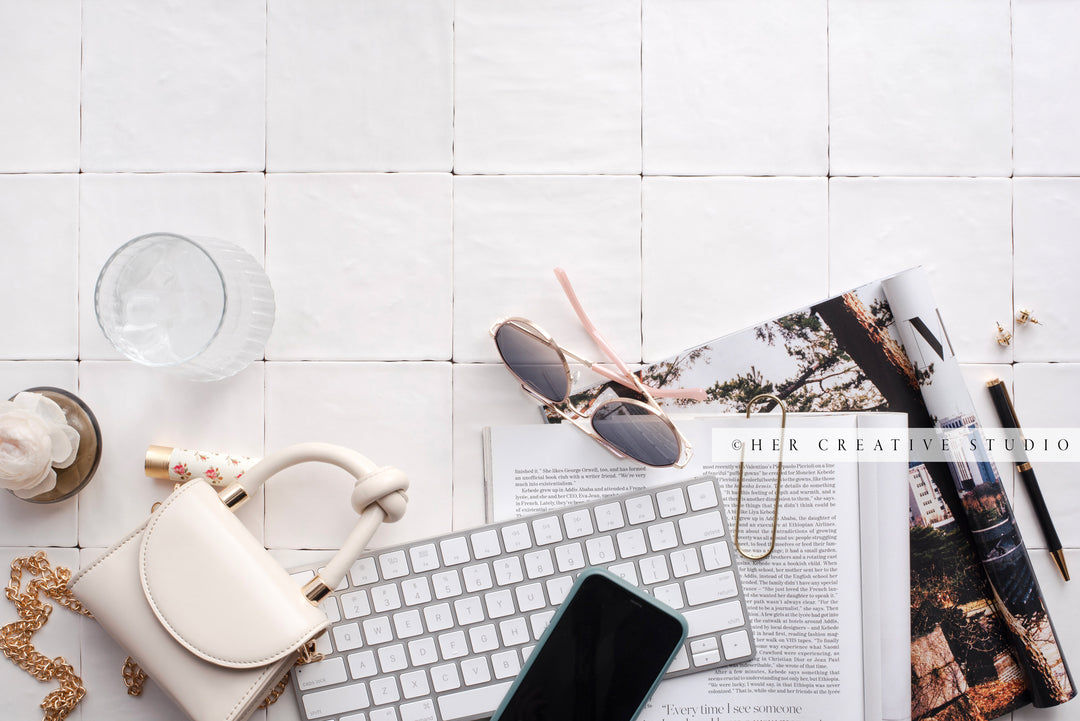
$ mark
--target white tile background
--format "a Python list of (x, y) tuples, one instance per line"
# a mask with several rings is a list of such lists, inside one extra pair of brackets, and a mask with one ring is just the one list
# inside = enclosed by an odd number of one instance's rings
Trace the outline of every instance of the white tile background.
[[(903, 267), (924, 263), (976, 398), (991, 373), (1012, 382), (1019, 413), (1028, 425), (1078, 426), (1072, 400), (1080, 391), (1080, 335), (1076, 328), (1080, 263), (1080, 50), (1080, 7), (1072, 0), (776, 0), (589, 0), (413, 0), (239, 0), (0, 0), (0, 397), (37, 384), (80, 391), (101, 420), (106, 447), (98, 477), (77, 499), (36, 507), (0, 494), (0, 542), (5, 558), (38, 546), (72, 566), (126, 531), (169, 489), (141, 476), (142, 451), (148, 443), (174, 443), (251, 454), (305, 439), (341, 442), (407, 470), (415, 485), (408, 517), (376, 539), (385, 544), (482, 522), (481, 427), (536, 420), (536, 411), (498, 366), (485, 331), (498, 315), (529, 315), (571, 346), (589, 347), (550, 270), (565, 265), (594, 318), (628, 361), (651, 360)], [(278, 296), (277, 323), (263, 362), (220, 384), (193, 385), (120, 360), (95, 325), (92, 303), (96, 275), (109, 252), (134, 235), (156, 230), (219, 236), (239, 243), (265, 262)], [(346, 478), (318, 468), (282, 475), (244, 513), (245, 522), (274, 549), (333, 547), (350, 523)], [(41, 643), (81, 667), (93, 692), (80, 709), (81, 719), (176, 718), (159, 693), (130, 702), (115, 677), (120, 653), (93, 625), (58, 613)], [(1039, 472), (1075, 569), (1080, 568), (1080, 517), (1074, 467), (1059, 465)], [(1080, 654), (1077, 596), (1035, 550), (1035, 561), (1068, 654)], [(0, 691), (14, 719), (34, 716), (40, 688), (0, 663)], [(1015, 488), (1015, 506), (1030, 546), (1042, 545), (1024, 491)], [(1043, 323), (1019, 328), (1009, 320), (1022, 305)], [(994, 343), (996, 321), (1016, 333), (1010, 349)], [(295, 719), (290, 698), (270, 710), (272, 721)], [(1051, 715), (1025, 710), (1016, 719), (1069, 717), (1068, 706)]]

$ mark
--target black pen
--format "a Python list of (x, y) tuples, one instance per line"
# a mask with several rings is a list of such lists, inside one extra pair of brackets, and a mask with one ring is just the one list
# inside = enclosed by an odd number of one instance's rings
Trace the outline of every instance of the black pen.
[[(1045, 501), (1031, 465), (1021, 442), (1016, 449), (1018, 455), (1017, 468), (1026, 487), (1038, 520), (1048, 544), (1049, 551), (1066, 581), (1070, 580), (1061, 543), (1052, 521)], [(999, 378), (987, 382), (988, 389), (1003, 427), (1013, 429), (1022, 433), (1015, 411), (1004, 384)]]

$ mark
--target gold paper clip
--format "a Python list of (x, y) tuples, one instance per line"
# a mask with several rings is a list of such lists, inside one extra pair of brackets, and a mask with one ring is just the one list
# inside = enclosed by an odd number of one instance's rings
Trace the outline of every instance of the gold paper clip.
[(780, 440), (780, 449), (777, 462), (776, 483), (773, 507), (773, 518), (770, 544), (765, 552), (759, 555), (753, 555), (745, 551), (740, 544), (739, 539), (743, 493), (744, 463), (746, 444), (742, 445), (739, 468), (736, 513), (734, 537), (734, 544), (739, 554), (750, 560), (760, 560), (765, 558), (773, 552), (775, 546), (778, 520), (778, 511), (782, 470), (782, 461), (784, 442), (784, 435), (786, 424), (786, 407), (780, 398), (771, 394), (759, 394), (748, 402), (746, 410), (746, 418), (750, 417), (752, 405), (759, 400), (772, 400), (781, 408)]

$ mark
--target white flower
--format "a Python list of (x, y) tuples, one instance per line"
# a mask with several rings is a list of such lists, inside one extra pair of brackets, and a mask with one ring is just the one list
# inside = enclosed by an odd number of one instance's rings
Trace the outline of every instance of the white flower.
[(38, 394), (25, 392), (17, 395), (14, 400), (0, 402), (0, 486), (11, 490), (20, 497), (29, 498), (54, 489), (56, 482), (55, 468), (65, 468), (73, 463), (77, 453), (79, 441), (78, 432), (69, 426), (62, 410), (55, 402)]

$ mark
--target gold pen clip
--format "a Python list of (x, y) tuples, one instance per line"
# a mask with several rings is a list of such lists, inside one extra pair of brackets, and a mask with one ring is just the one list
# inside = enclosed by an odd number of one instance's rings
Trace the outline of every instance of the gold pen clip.
[(750, 417), (752, 405), (760, 400), (772, 400), (781, 408), (781, 414), (780, 433), (774, 499), (771, 538), (768, 548), (761, 555), (753, 555), (744, 550), (739, 541), (743, 496), (743, 489), (746, 443), (742, 445), (740, 456), (734, 538), (734, 544), (737, 551), (744, 557), (750, 560), (762, 560), (771, 554), (775, 547), (778, 519), (778, 511), (783, 461), (784, 434), (786, 425), (786, 406), (780, 398), (771, 394), (759, 394), (748, 402), (746, 410), (746, 418)]

